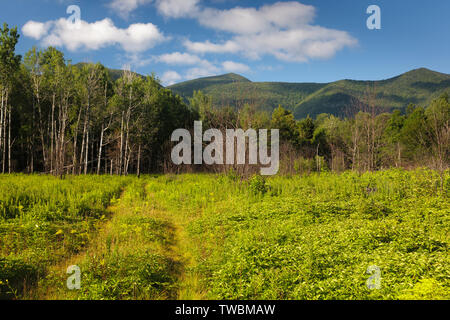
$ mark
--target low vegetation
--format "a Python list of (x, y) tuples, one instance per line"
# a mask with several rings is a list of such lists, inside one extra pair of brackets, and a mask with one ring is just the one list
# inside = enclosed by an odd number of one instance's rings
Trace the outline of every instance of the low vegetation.
[[(2, 206), (0, 256), (1, 298), (50, 299), (448, 299), (450, 295), (449, 251), (450, 231), (448, 200), (450, 193), (450, 174), (446, 171), (444, 189), (440, 185), (439, 173), (426, 169), (411, 171), (397, 169), (363, 174), (348, 172), (340, 174), (327, 173), (267, 178), (257, 176), (243, 181), (236, 174), (214, 175), (145, 176), (140, 179), (89, 176), (85, 177), (67, 177), (64, 181), (47, 177), (5, 176), (0, 177), (1, 190), (11, 190), (20, 185), (22, 191), (2, 193), (0, 202)], [(78, 265), (82, 270), (81, 289), (71, 291), (66, 288), (66, 270), (69, 265)], [(369, 266), (378, 266), (381, 272), (381, 289), (368, 290), (366, 283), (371, 275), (366, 273)], [(44, 184), (49, 191), (37, 193)]]
[(62, 180), (52, 177), (44, 176), (5, 175), (0, 177), (0, 297), (18, 298), (25, 292), (32, 289), (38, 280), (46, 274), (48, 267), (64, 260), (83, 251), (95, 235), (101, 222), (107, 219), (109, 214), (107, 209), (111, 202), (118, 198), (129, 179), (121, 177), (72, 177)]

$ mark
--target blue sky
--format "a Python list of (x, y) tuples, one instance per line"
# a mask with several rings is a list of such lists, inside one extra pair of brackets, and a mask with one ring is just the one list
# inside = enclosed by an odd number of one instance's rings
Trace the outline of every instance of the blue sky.
[[(234, 72), (244, 75), (253, 81), (326, 82), (342, 79), (378, 80), (392, 77), (415, 68), (423, 67), (450, 74), (450, 0), (437, 0), (428, 2), (419, 0), (303, 0), (299, 1), (193, 0), (22, 0), (7, 1), (3, 0), (0, 5), (0, 21), (19, 28), (21, 35), (18, 51), (22, 55), (34, 45), (41, 47), (54, 45), (65, 53), (66, 58), (75, 62), (100, 62), (111, 68), (122, 68), (128, 66), (133, 70), (143, 74), (154, 72), (167, 84), (178, 82), (198, 77)], [(381, 9), (381, 30), (369, 30), (366, 25), (368, 5), (378, 5)], [(78, 5), (81, 10), (81, 21), (75, 25), (67, 20), (70, 15), (65, 12), (69, 5)]]

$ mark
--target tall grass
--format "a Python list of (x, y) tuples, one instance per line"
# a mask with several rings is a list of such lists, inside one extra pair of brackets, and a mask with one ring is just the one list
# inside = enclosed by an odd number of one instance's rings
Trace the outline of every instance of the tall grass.
[[(305, 176), (253, 177), (247, 181), (233, 175), (171, 175), (137, 178), (99, 177), (69, 177), (63, 180), (42, 176), (0, 176), (0, 298), (20, 298), (33, 287), (53, 288), (50, 293), (27, 294), (29, 298), (112, 299), (199, 299), (450, 299), (449, 243), (450, 239), (450, 173), (446, 172), (444, 191), (440, 186), (440, 176), (435, 172), (424, 168), (413, 171), (391, 170), (360, 174), (349, 172), (340, 174), (324, 173)], [(65, 287), (65, 260), (82, 266), (82, 289), (71, 293)], [(365, 283), (371, 275), (366, 273), (369, 266), (377, 266), (381, 271), (381, 289), (369, 290)], [(55, 269), (62, 262), (62, 269)]]
[[(450, 297), (449, 241), (450, 222), (449, 197), (449, 176), (447, 172), (445, 192), (441, 193), (439, 175), (431, 170), (422, 169), (414, 171), (392, 170), (361, 174), (350, 172), (339, 174), (325, 173), (307, 176), (275, 177), (270, 179), (254, 178), (249, 181), (236, 181), (231, 177), (190, 175), (153, 180), (149, 186), (157, 204), (173, 213), (196, 217), (188, 226), (196, 262), (196, 274), (202, 274), (202, 288), (210, 299), (396, 299), (408, 297), (441, 299)], [(382, 271), (381, 290), (368, 290), (366, 283), (370, 275), (365, 272), (372, 265), (378, 266)]]
[(0, 298), (10, 297), (17, 298), (29, 287), (33, 286), (40, 277), (44, 276), (50, 266), (83, 250), (95, 233), (98, 221), (106, 218), (108, 206), (112, 200), (119, 198), (122, 190), (129, 182), (131, 178), (86, 176), (68, 177), (63, 180), (48, 176), (30, 176), (18, 175), (0, 175)]

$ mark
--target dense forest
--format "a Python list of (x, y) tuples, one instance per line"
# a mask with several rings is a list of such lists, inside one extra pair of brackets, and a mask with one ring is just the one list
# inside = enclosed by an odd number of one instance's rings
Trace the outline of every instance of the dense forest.
[[(176, 167), (171, 164), (170, 151), (173, 145), (170, 141), (171, 133), (178, 128), (191, 128), (195, 120), (202, 120), (204, 130), (211, 127), (225, 130), (229, 128), (275, 128), (281, 131), (281, 173), (301, 173), (326, 170), (341, 171), (346, 170), (371, 171), (391, 167), (410, 167), (428, 166), (443, 172), (449, 167), (450, 111), (449, 95), (445, 93), (428, 104), (419, 106), (410, 103), (405, 112), (398, 110), (388, 114), (377, 102), (377, 87), (368, 82), (364, 95), (347, 103), (345, 118), (322, 113), (315, 118), (294, 119), (294, 113), (281, 105), (272, 112), (259, 109), (256, 101), (226, 106), (216, 105), (211, 97), (197, 90), (187, 101), (161, 85), (156, 75), (143, 77), (125, 69), (117, 80), (102, 64), (85, 63), (73, 65), (60, 51), (52, 47), (41, 50), (34, 47), (22, 57), (15, 52), (19, 37), (17, 29), (3, 25), (0, 41), (0, 80), (1, 98), (0, 121), (0, 169), (2, 173), (21, 172), (31, 173), (38, 172), (57, 175), (72, 174), (136, 174), (156, 172), (205, 171), (229, 170), (229, 167)], [(252, 172), (252, 168), (242, 166), (234, 168), (238, 173), (246, 174)]]

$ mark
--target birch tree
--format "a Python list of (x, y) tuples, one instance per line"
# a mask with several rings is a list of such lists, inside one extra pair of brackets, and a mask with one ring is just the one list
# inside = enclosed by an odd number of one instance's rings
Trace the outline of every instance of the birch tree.
[(11, 87), (13, 83), (14, 77), (20, 66), (21, 56), (15, 54), (15, 50), (19, 37), (17, 27), (10, 29), (6, 23), (4, 23), (3, 28), (0, 28), (0, 89), (1, 93), (0, 118), (0, 149), (2, 153), (2, 172), (5, 173), (6, 159), (6, 151), (8, 151), (8, 172), (11, 173), (11, 126), (12, 122), (11, 115), (11, 107), (8, 102), (9, 96), (11, 91)]

